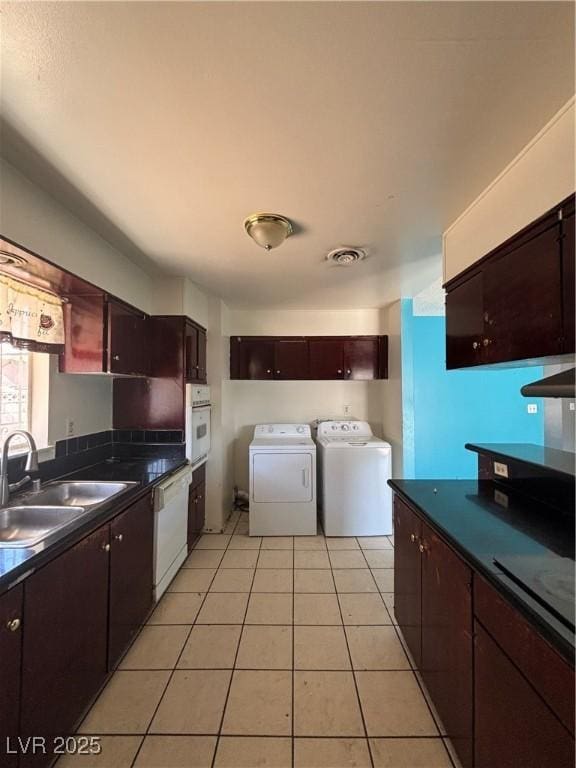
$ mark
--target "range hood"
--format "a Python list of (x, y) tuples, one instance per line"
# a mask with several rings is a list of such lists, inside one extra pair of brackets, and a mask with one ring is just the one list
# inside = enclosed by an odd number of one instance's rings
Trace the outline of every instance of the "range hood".
[(576, 369), (571, 369), (539, 380), (523, 386), (520, 391), (523, 396), (530, 397), (576, 398)]

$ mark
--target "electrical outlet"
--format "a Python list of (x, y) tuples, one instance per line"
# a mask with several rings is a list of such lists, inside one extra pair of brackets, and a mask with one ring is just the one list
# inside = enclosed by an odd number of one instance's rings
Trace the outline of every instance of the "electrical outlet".
[(67, 437), (71, 437), (74, 436), (75, 431), (75, 427), (74, 420), (69, 418), (67, 418), (65, 424), (65, 433)]
[(352, 406), (350, 405), (344, 405), (344, 416), (346, 417), (350, 417), (352, 414)]
[(537, 404), (528, 404), (527, 406), (527, 410), (528, 414), (537, 414), (538, 410), (538, 408)]
[(570, 402), (569, 405), (569, 410), (571, 411), (575, 411), (575, 404), (574, 402)]

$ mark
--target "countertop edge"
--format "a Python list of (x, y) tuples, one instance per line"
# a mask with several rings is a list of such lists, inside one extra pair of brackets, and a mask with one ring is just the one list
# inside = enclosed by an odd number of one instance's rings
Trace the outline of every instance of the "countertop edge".
[[(540, 470), (544, 470), (555, 475), (560, 475), (567, 478), (573, 483), (575, 477), (574, 472), (569, 472), (562, 468), (545, 462), (540, 462), (527, 458), (518, 456), (513, 453), (509, 453), (504, 450), (498, 450), (498, 444), (465, 443), (465, 449), (483, 455), (489, 455), (506, 459), (521, 463), (536, 468)], [(547, 450), (556, 450), (561, 453), (565, 453), (571, 455), (571, 452), (548, 448)], [(534, 446), (544, 448), (544, 446)]]
[(390, 479), (388, 483), (399, 496), (423, 516), (428, 524), (442, 536), (449, 545), (473, 570), (478, 572), (481, 577), (485, 579), (516, 609), (537, 629), (544, 638), (563, 658), (574, 666), (575, 658), (575, 648), (567, 642), (565, 638), (558, 634), (552, 625), (545, 621), (525, 603), (519, 599), (515, 592), (508, 588), (498, 577), (496, 573), (491, 571), (456, 539), (430, 516), (407, 492), (398, 485), (394, 479)]
[[(152, 481), (147, 483), (139, 482), (137, 486), (124, 493), (119, 497), (110, 499), (91, 515), (87, 515), (86, 520), (68, 532), (57, 538), (44, 549), (33, 555), (27, 560), (0, 576), (0, 596), (24, 581), (40, 568), (47, 564), (60, 554), (120, 514), (127, 508), (138, 501), (149, 493), (166, 478), (183, 468), (188, 462), (186, 458), (182, 457), (178, 464), (156, 477)], [(57, 479), (63, 479), (76, 474), (82, 470), (75, 470)]]

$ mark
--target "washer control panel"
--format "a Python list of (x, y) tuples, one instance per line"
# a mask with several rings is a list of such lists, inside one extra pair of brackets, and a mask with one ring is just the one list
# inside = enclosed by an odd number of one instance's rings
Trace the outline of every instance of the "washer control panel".
[(341, 436), (368, 437), (373, 435), (369, 423), (361, 421), (344, 421), (337, 420), (333, 421), (324, 421), (319, 423), (317, 433), (318, 437), (325, 436)]

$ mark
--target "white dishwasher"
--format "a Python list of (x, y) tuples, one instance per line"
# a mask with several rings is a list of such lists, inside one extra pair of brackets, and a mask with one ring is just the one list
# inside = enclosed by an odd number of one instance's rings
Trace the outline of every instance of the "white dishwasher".
[(187, 539), (189, 487), (192, 477), (191, 467), (187, 466), (162, 481), (154, 490), (154, 510), (155, 514), (154, 545), (154, 600), (158, 601), (187, 556)]

